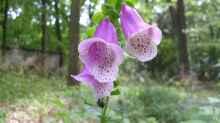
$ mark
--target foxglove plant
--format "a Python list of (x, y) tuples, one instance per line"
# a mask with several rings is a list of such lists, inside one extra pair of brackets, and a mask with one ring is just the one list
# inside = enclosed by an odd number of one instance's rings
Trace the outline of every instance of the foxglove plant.
[[(100, 107), (102, 107), (103, 111), (101, 117), (101, 123), (105, 123), (108, 118), (106, 118), (106, 113), (109, 97), (113, 89), (114, 82), (117, 78), (119, 69), (119, 65), (123, 62), (124, 57), (123, 56), (123, 51), (119, 44), (116, 31), (114, 26), (108, 19), (104, 19), (97, 28), (95, 32), (93, 37), (85, 40), (80, 43), (78, 50), (80, 59), (84, 65), (84, 67), (81, 73), (77, 75), (70, 75), (75, 79), (79, 81), (83, 84), (87, 85), (92, 88), (96, 96), (97, 102), (102, 100), (104, 105)], [(156, 57), (157, 53), (157, 45), (159, 45), (162, 37), (162, 34), (159, 28), (154, 25), (147, 24), (144, 21), (135, 9), (123, 4), (121, 8), (120, 17), (121, 26), (125, 36), (126, 40), (126, 44), (125, 49), (130, 55), (143, 62), (149, 61)]]
[(156, 57), (157, 53), (157, 44), (158, 46), (160, 42), (162, 37), (162, 34), (159, 28), (154, 25), (152, 25), (145, 23), (141, 16), (138, 13), (135, 9), (123, 4), (121, 8), (120, 17), (121, 24), (122, 30), (124, 33), (126, 40), (126, 46), (125, 48), (128, 53), (129, 54), (134, 57), (140, 61), (144, 62), (149, 61)]

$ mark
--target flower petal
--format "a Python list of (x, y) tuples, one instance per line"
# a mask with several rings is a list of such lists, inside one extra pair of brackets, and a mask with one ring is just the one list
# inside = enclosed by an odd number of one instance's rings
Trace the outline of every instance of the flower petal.
[(114, 51), (115, 57), (115, 64), (119, 65), (122, 64), (122, 63), (124, 59), (124, 52), (122, 48), (118, 45), (113, 44), (109, 44), (113, 51)]
[(123, 52), (121, 48), (117, 45), (105, 42), (100, 38), (92, 38), (84, 41), (79, 45), (79, 56), (82, 62), (87, 66), (89, 66), (88, 69), (90, 73), (94, 76), (94, 78), (101, 82), (104, 82), (115, 81), (117, 77), (118, 73), (118, 65), (122, 63), (123, 59)]
[(110, 81), (114, 81), (116, 80), (118, 76), (118, 70), (119, 72), (118, 68), (119, 67), (115, 65), (110, 67), (108, 65), (107, 67), (104, 65), (94, 65), (94, 66), (90, 68), (90, 71), (93, 76), (94, 74), (94, 78), (101, 82), (102, 83), (106, 83)]
[(114, 26), (110, 21), (110, 20), (106, 18), (106, 19), (103, 20), (97, 28), (95, 33), (94, 36), (94, 37), (98, 37), (110, 43), (119, 44), (117, 36), (117, 34), (116, 30)]
[(96, 98), (97, 100), (107, 96), (110, 96), (113, 89), (113, 82), (103, 83), (95, 82), (94, 85), (94, 87), (93, 87), (95, 91), (96, 95)]
[(123, 4), (121, 9), (120, 16), (121, 23), (122, 29), (127, 40), (133, 33), (134, 33), (141, 30), (142, 29), (148, 26), (148, 24), (144, 22), (144, 21), (140, 15), (138, 14), (137, 10), (128, 6), (124, 4)]
[(156, 58), (157, 53), (157, 49), (156, 44), (152, 41), (150, 35), (149, 37), (149, 33), (148, 30), (145, 30), (141, 31), (132, 35), (128, 40), (126, 44), (126, 49), (129, 54), (135, 57), (139, 60), (143, 62), (149, 61), (152, 60), (155, 56)]
[(83, 83), (83, 84), (88, 86), (92, 88), (95, 94), (97, 100), (106, 96), (110, 96), (113, 89), (113, 82), (103, 83), (98, 82), (95, 78), (94, 80), (94, 77), (90, 74), (89, 73), (86, 67), (84, 67), (83, 71), (79, 74), (75, 76), (73, 75), (70, 76), (77, 80)]
[(94, 64), (99, 64), (100, 62), (102, 63), (104, 58), (105, 50), (107, 46), (106, 42), (103, 39), (99, 38), (89, 38), (91, 39), (87, 39), (80, 43), (79, 46), (78, 51), (79, 49), (79, 57), (82, 62), (87, 65), (90, 66)]
[(71, 77), (78, 81), (79, 81), (84, 84), (87, 84), (85, 85), (92, 84), (89, 82), (93, 81), (93, 79), (91, 75), (90, 76), (88, 70), (84, 67), (80, 74), (76, 75), (71, 75)]
[(150, 39), (157, 45), (159, 45), (161, 41), (162, 37), (162, 32), (161, 31), (157, 26), (151, 25), (152, 26), (148, 26), (147, 30), (146, 30)]

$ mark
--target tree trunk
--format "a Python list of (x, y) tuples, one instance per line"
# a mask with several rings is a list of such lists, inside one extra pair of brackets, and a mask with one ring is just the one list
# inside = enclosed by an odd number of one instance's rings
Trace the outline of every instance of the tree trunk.
[(8, 16), (7, 12), (8, 14), (9, 5), (8, 0), (5, 0), (4, 4), (5, 2), (4, 7), (4, 18), (2, 24), (3, 33), (2, 34), (2, 48), (1, 46), (2, 50), (2, 56), (6, 55), (5, 54), (5, 51), (7, 39), (7, 26), (8, 20)]
[[(177, 15), (176, 10), (173, 6), (170, 6), (169, 9), (172, 23), (172, 34), (175, 35), (176, 33), (177, 32), (176, 25), (177, 27), (176, 19)], [(175, 37), (177, 36), (173, 36)]]
[(78, 46), (80, 38), (80, 27), (79, 23), (80, 15), (80, 0), (71, 0), (72, 3), (71, 6), (70, 24), (70, 32), (69, 30), (70, 40), (69, 54), (69, 58), (68, 75), (68, 85), (77, 85), (80, 83), (77, 81), (72, 79), (70, 75), (72, 74), (74, 75), (78, 74), (79, 70), (79, 66), (78, 53), (79, 55), (77, 48), (78, 50)]
[(62, 44), (61, 46), (62, 42), (62, 38), (60, 26), (60, 21), (59, 23), (60, 19), (60, 15), (58, 4), (59, 6), (59, 0), (55, 0), (55, 7), (54, 5), (55, 11), (55, 16), (56, 20), (55, 23), (56, 32), (57, 40), (57, 49), (60, 55), (59, 62), (59, 67), (62, 67), (63, 65), (63, 59)]
[(42, 32), (41, 47), (41, 55), (40, 57), (41, 61), (40, 65), (41, 64), (43, 72), (44, 72), (48, 71), (44, 68), (47, 68), (43, 66), (45, 66), (45, 59), (46, 55), (45, 52), (47, 51), (49, 39), (49, 33), (47, 27), (47, 9), (48, 1), (46, 0), (41, 0), (41, 6), (42, 4), (41, 11), (41, 28)]
[(3, 0), (1, 0), (0, 3), (0, 14), (1, 18), (0, 16), (0, 23), (2, 29), (3, 26), (3, 17), (2, 19), (4, 12), (4, 4)]
[(43, 54), (45, 51), (46, 51), (48, 39), (48, 35), (47, 24), (46, 26), (47, 22), (47, 10), (46, 9), (47, 5), (47, 1), (45, 0), (41, 0), (42, 7), (41, 10), (42, 8), (41, 12), (42, 10), (41, 15), (41, 25), (42, 33), (41, 46), (41, 50)]
[(179, 43), (178, 41), (179, 49), (179, 53), (180, 69), (180, 78), (182, 79), (186, 79), (189, 75), (189, 62), (188, 57), (187, 42), (187, 38), (185, 30), (186, 30), (186, 23), (184, 5), (184, 0), (178, 0), (177, 3), (177, 14), (176, 12), (177, 20), (176, 25), (178, 37)]

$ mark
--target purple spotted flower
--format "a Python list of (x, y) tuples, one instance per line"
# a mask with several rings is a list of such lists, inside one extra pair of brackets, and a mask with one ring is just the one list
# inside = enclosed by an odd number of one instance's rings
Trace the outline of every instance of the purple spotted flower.
[(85, 66), (81, 73), (75, 76), (71, 75), (73, 78), (79, 81), (83, 84), (88, 86), (91, 87), (95, 94), (97, 100), (106, 96), (110, 96), (113, 88), (113, 82), (111, 82), (103, 83), (96, 80), (90, 73), (86, 67)]
[(157, 53), (157, 44), (158, 46), (162, 38), (162, 34), (159, 28), (154, 25), (152, 25), (145, 23), (141, 16), (138, 13), (135, 9), (123, 4), (121, 9), (120, 16), (121, 23), (122, 29), (124, 33), (126, 40), (127, 40), (126, 45), (126, 51), (132, 56), (136, 58), (140, 61), (145, 62), (145, 61), (149, 61), (156, 57)]
[(119, 45), (119, 44), (116, 31), (113, 25), (108, 19), (104, 19), (97, 28), (94, 37), (85, 40), (80, 43), (79, 48), (79, 55), (80, 59), (84, 64), (87, 68), (88, 71), (94, 78), (96, 80), (100, 83), (103, 83), (112, 82), (116, 80), (118, 73), (118, 67), (123, 61), (123, 51)]

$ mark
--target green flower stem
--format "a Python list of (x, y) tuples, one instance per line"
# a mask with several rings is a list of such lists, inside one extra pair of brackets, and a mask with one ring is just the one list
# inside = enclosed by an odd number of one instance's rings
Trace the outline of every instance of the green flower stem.
[(101, 119), (101, 123), (107, 123), (108, 118), (107, 113), (108, 105), (109, 101), (109, 97), (106, 97), (104, 100), (104, 107), (102, 109), (102, 113), (100, 121)]

